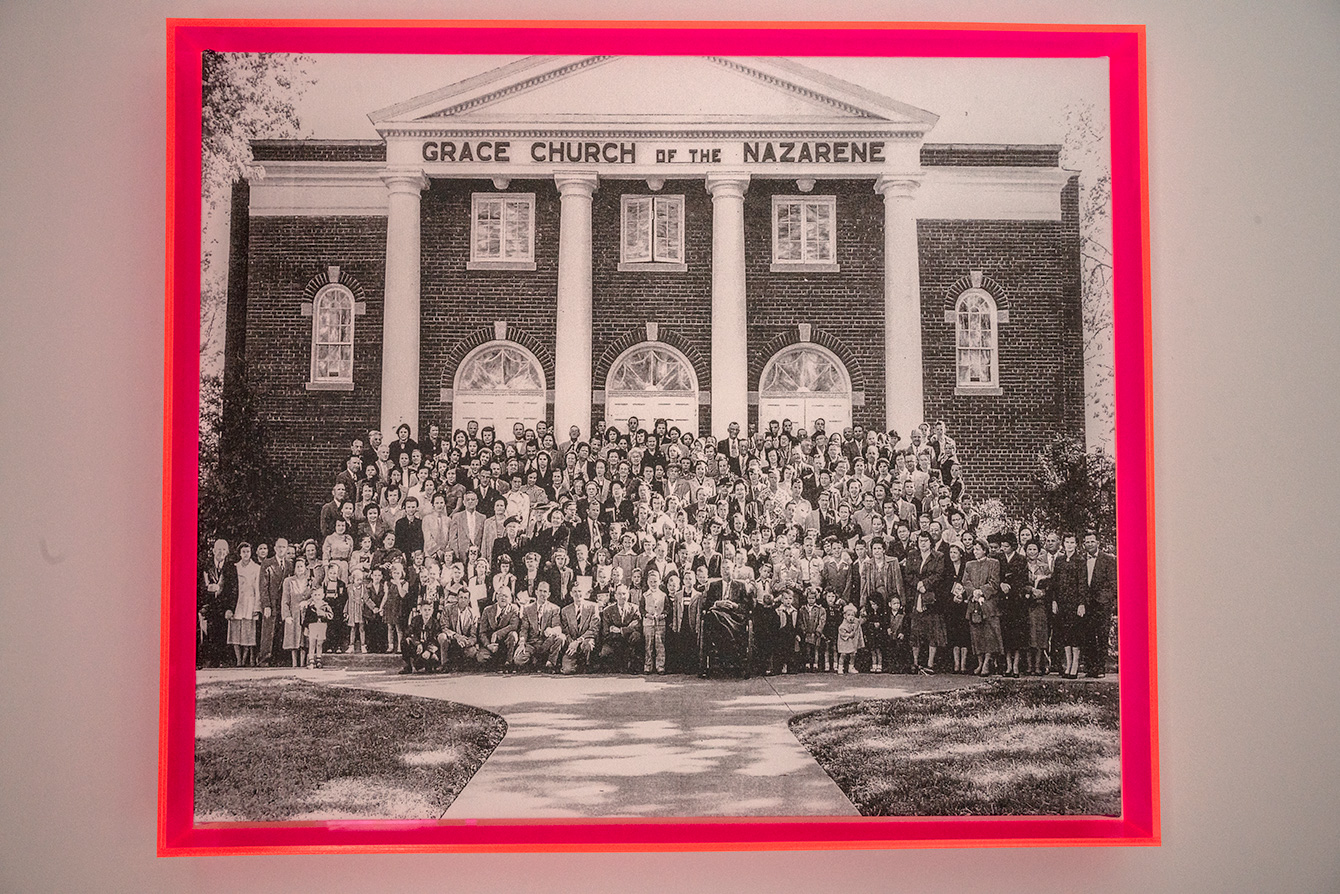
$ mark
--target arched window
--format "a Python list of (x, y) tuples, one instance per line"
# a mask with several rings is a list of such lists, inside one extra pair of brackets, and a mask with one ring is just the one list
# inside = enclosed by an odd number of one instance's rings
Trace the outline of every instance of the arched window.
[(955, 315), (957, 387), (970, 389), (993, 389), (998, 386), (997, 307), (991, 295), (982, 289), (969, 289), (960, 296), (956, 304)]
[(844, 365), (836, 355), (819, 345), (807, 342), (785, 347), (769, 360), (760, 378), (759, 397), (759, 420), (761, 428), (766, 428), (769, 422), (790, 419), (794, 427), (812, 431), (814, 420), (824, 418), (828, 432), (839, 431), (851, 425), (852, 389), (849, 375)]
[(613, 425), (635, 416), (642, 420), (666, 419), (669, 425), (695, 435), (698, 431), (698, 380), (691, 363), (683, 353), (662, 342), (645, 342), (633, 346), (618, 357), (611, 366), (606, 382), (606, 417)]
[(353, 294), (345, 286), (330, 284), (319, 290), (313, 301), (313, 330), (311, 364), (311, 383), (352, 383), (354, 352), (354, 331), (355, 303)]
[(452, 426), (463, 429), (468, 421), (475, 420), (482, 426), (492, 425), (500, 435), (510, 435), (514, 423), (520, 422), (529, 428), (547, 417), (546, 385), (543, 369), (534, 354), (515, 342), (493, 341), (480, 346), (467, 355), (457, 369), (452, 396)]

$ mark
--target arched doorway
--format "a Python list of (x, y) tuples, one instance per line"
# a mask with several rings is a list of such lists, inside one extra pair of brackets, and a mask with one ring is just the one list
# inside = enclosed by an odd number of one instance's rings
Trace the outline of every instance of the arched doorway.
[(816, 419), (824, 418), (828, 432), (840, 431), (851, 425), (852, 391), (850, 376), (841, 360), (829, 350), (813, 343), (801, 343), (784, 348), (769, 360), (760, 377), (759, 396), (759, 427), (765, 429), (770, 421), (790, 419), (794, 427), (811, 431)]
[(522, 422), (528, 429), (547, 417), (546, 383), (543, 370), (536, 356), (517, 343), (508, 341), (493, 341), (477, 347), (460, 363), (455, 377), (452, 400), (452, 428), (464, 428), (467, 421), (476, 420), (483, 426), (492, 425), (500, 439), (510, 439), (513, 423)]
[(698, 432), (698, 380), (691, 363), (682, 352), (662, 342), (644, 342), (627, 349), (612, 364), (606, 382), (606, 419), (611, 424), (619, 424), (634, 416), (649, 424), (652, 420), (664, 418), (669, 425), (696, 436)]

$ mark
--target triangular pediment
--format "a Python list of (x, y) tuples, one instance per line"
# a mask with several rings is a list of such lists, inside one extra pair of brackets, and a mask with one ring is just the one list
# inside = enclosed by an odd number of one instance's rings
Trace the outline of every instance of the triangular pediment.
[(516, 124), (628, 123), (665, 124), (684, 122), (806, 126), (863, 124), (924, 133), (938, 120), (936, 115), (896, 101), (788, 59), (759, 58), (616, 56), (532, 56), (370, 114), (371, 121), (381, 130), (420, 126), (479, 126)]

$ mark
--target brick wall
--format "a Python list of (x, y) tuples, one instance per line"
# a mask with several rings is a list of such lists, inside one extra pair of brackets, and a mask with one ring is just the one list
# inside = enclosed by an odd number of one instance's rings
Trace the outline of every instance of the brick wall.
[[(745, 198), (746, 284), (748, 307), (748, 350), (757, 363), (751, 363), (749, 389), (757, 392), (763, 365), (780, 344), (793, 342), (798, 323), (810, 323), (829, 339), (813, 338), (835, 351), (848, 367), (855, 388), (865, 387), (865, 406), (853, 408), (853, 422), (882, 429), (884, 411), (883, 198), (873, 191), (873, 180), (820, 180), (809, 195), (836, 195), (839, 228), (837, 242), (838, 273), (772, 272), (772, 196), (799, 194), (794, 180), (752, 180)], [(750, 407), (750, 422), (757, 424), (757, 406)]]
[(512, 181), (506, 193), (535, 193), (535, 271), (467, 270), (470, 252), (471, 197), (475, 192), (499, 194), (490, 180), (437, 180), (422, 194), (421, 241), (421, 330), (420, 413), (425, 431), (427, 423), (437, 421), (447, 433), (464, 424), (451, 418), (451, 405), (442, 401), (442, 388), (453, 388), (457, 368), (471, 348), (493, 339), (494, 322), (507, 321), (509, 338), (528, 346), (540, 360), (549, 390), (553, 388), (560, 199), (553, 181)]
[[(927, 420), (944, 419), (959, 448), (971, 492), (978, 496), (1009, 496), (1011, 489), (1033, 471), (1033, 455), (1059, 433), (1084, 436), (1083, 360), (1078, 265), (1077, 179), (1073, 178), (1062, 193), (1062, 221), (920, 221), (918, 227), (922, 305), (924, 381)], [(997, 309), (1009, 311), (1009, 322), (998, 326), (1000, 396), (956, 395), (955, 329), (945, 318), (971, 270), (979, 270), (1003, 292)]]
[[(274, 437), (276, 460), (294, 470), (300, 494), (309, 506), (329, 499), (329, 489), (347, 454), (349, 442), (377, 426), (380, 417), (381, 357), (386, 230), (384, 217), (252, 217), (250, 223), (245, 349), (247, 366), (260, 411)], [(353, 391), (307, 391), (305, 386), (310, 374), (312, 317), (301, 314), (305, 290), (315, 277), (323, 278), (332, 264), (341, 267), (340, 282), (361, 287), (367, 312), (355, 318), (355, 358)]]
[(270, 141), (258, 140), (251, 143), (253, 159), (258, 162), (271, 161), (381, 162), (386, 161), (386, 145), (382, 140), (368, 141), (324, 141), (320, 140), (290, 141), (282, 140)]
[[(604, 180), (593, 197), (593, 388), (603, 390), (611, 364), (624, 350), (646, 339), (645, 323), (654, 322), (659, 325), (658, 339), (682, 351), (693, 364), (701, 393), (711, 389), (711, 293), (712, 201), (702, 181), (666, 181), (659, 195), (684, 195), (684, 254), (687, 271), (619, 272), (621, 245), (621, 196), (654, 194), (643, 180), (629, 181)], [(699, 433), (710, 432), (710, 406), (700, 406)], [(604, 417), (604, 407), (595, 406), (593, 417), (597, 422)]]
[[(920, 221), (919, 228), (926, 419), (945, 419), (959, 443), (974, 494), (1006, 496), (1039, 448), (1058, 432), (1084, 436), (1082, 339), (1078, 273), (1078, 182), (1073, 179), (1063, 192), (1063, 221)], [(381, 338), (386, 228), (384, 218), (257, 218), (249, 221), (245, 330), (230, 320), (230, 344), (244, 344), (247, 369), (277, 440), (278, 459), (293, 468), (313, 505), (324, 497), (352, 438), (375, 426), (380, 412)], [(751, 353), (749, 388), (756, 391), (763, 365), (780, 348), (796, 341), (797, 323), (813, 325), (813, 340), (838, 353), (866, 401), (853, 409), (854, 421), (881, 429), (884, 411), (883, 302), (883, 201), (868, 180), (820, 181), (812, 195), (837, 195), (839, 273), (771, 272), (771, 197), (796, 193), (794, 181), (755, 180), (745, 198), (748, 334), (742, 349)], [(468, 271), (471, 193), (496, 191), (491, 181), (434, 180), (422, 198), (421, 432), (433, 420), (449, 431), (454, 421), (440, 391), (452, 386), (457, 366), (472, 347), (491, 339), (495, 320), (508, 322), (508, 335), (536, 353), (552, 390), (560, 199), (552, 181), (513, 181), (507, 191), (536, 193), (536, 269), (532, 271)], [(667, 181), (661, 194), (685, 196), (685, 272), (619, 272), (620, 195), (648, 192), (645, 182), (606, 180), (593, 196), (593, 387), (602, 390), (610, 364), (621, 351), (645, 338), (645, 322), (658, 322), (661, 339), (689, 355), (704, 393), (711, 388), (711, 200), (700, 181)], [(312, 319), (301, 314), (304, 289), (333, 264), (362, 286), (367, 312), (356, 319), (355, 389), (351, 392), (308, 391)], [(961, 279), (978, 269), (1000, 287), (1000, 306), (1011, 318), (1000, 327), (1000, 396), (955, 395), (954, 324), (944, 322)], [(709, 430), (710, 406), (700, 408), (701, 431)]]

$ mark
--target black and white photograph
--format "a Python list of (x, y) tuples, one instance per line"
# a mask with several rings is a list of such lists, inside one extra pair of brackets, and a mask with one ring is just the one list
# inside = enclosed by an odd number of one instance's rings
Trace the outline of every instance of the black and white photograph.
[(198, 824), (348, 819), (1119, 816), (1121, 807), (1109, 85), (1106, 59), (209, 54), (204, 54), (199, 486), (194, 815)]

